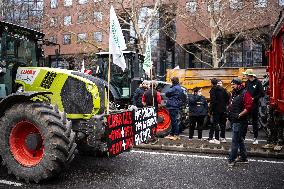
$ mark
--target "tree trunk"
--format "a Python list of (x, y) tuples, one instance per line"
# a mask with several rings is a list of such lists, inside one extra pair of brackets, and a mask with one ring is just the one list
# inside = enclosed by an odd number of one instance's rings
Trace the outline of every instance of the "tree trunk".
[(217, 38), (218, 38), (217, 33), (218, 32), (217, 27), (213, 18), (211, 17), (210, 21), (211, 29), (211, 40), (212, 50), (211, 48), (212, 52), (212, 63), (214, 68), (218, 68), (219, 67), (218, 62), (218, 55)]

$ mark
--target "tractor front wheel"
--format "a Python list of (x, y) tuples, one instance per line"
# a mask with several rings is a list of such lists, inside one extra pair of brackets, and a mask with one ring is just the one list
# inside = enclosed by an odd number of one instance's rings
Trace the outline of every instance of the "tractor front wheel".
[(171, 127), (171, 122), (170, 115), (167, 109), (165, 108), (161, 108), (158, 110), (158, 114), (157, 123), (158, 121), (157, 128), (157, 136), (161, 137), (165, 137), (166, 136), (170, 133)]
[(64, 114), (59, 112), (56, 108), (48, 104), (42, 103), (23, 103), (21, 104), (17, 104), (8, 109), (0, 121), (0, 156), (2, 156), (3, 162), (2, 162), (7, 168), (9, 173), (15, 175), (18, 180), (23, 179), (27, 182), (33, 181), (38, 183), (39, 181), (53, 177), (61, 172), (68, 163), (72, 161), (76, 149), (75, 134), (71, 129), (71, 122), (67, 120)]

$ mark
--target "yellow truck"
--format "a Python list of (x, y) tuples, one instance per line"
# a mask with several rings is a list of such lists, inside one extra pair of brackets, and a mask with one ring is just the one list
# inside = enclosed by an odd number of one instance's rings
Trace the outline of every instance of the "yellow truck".
[[(209, 93), (211, 86), (211, 78), (215, 78), (219, 79), (223, 81), (223, 87), (227, 89), (229, 91), (231, 91), (230, 83), (233, 78), (238, 77), (244, 80), (245, 82), (245, 78), (243, 76), (242, 72), (243, 72), (248, 68), (240, 67), (242, 68), (237, 68), (231, 67), (233, 68), (215, 68), (217, 69), (209, 68), (202, 68), (180, 69), (167, 69), (167, 75), (166, 79), (169, 83), (171, 78), (175, 76), (179, 78), (181, 85), (188, 89), (191, 94), (193, 88), (198, 87), (203, 88), (202, 93), (208, 100), (209, 98)], [(259, 79), (262, 79), (263, 77), (266, 73), (266, 67), (254, 67), (253, 69)]]

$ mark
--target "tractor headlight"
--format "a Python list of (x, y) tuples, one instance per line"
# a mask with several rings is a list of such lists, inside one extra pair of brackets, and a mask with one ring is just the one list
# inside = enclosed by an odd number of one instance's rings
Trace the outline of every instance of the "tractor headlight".
[(93, 94), (95, 95), (93, 96), (95, 100), (96, 99), (98, 98), (98, 93), (97, 92)]
[(88, 83), (87, 88), (90, 92), (93, 88), (94, 87), (90, 84), (89, 85)]

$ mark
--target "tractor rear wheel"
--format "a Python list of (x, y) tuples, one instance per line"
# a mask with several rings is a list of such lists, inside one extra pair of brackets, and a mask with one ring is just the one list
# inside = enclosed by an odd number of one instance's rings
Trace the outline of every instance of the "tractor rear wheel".
[(54, 107), (48, 104), (42, 103), (21, 103), (13, 106), (6, 111), (4, 116), (0, 119), (0, 157), (2, 155), (3, 163), (7, 168), (9, 174), (15, 175), (18, 180), (23, 179), (27, 182), (33, 181), (37, 183), (42, 180), (51, 178), (60, 173), (68, 163), (72, 161), (75, 155), (76, 147), (75, 138), (75, 134), (71, 129), (71, 122), (66, 119), (65, 114), (61, 113)]
[(159, 137), (163, 137), (167, 136), (170, 132), (171, 128), (171, 122), (170, 115), (167, 109), (165, 108), (160, 108), (158, 111), (158, 116), (157, 123), (158, 121), (157, 128), (157, 136)]

